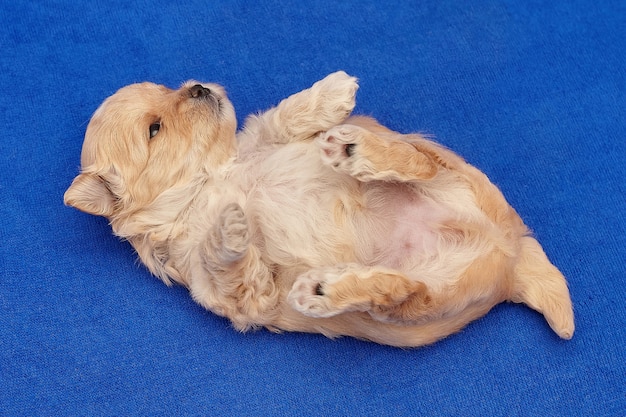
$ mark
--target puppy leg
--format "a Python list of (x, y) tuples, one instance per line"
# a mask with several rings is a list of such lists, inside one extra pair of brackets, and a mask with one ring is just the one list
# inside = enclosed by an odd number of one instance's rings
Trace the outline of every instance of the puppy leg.
[(225, 206), (216, 225), (210, 230), (202, 249), (202, 260), (209, 279), (195, 279), (191, 284), (192, 296), (203, 306), (230, 319), (236, 328), (242, 331), (272, 322), (273, 310), (277, 304), (279, 290), (275, 284), (271, 270), (262, 262), (258, 249), (250, 243), (248, 224), (242, 208), (236, 203)]
[(253, 135), (260, 136), (265, 142), (274, 143), (286, 143), (310, 139), (320, 132), (325, 131), (342, 122), (349, 116), (355, 105), (355, 97), (358, 86), (356, 78), (350, 76), (342, 71), (331, 74), (316, 83), (311, 87), (285, 99), (276, 107), (271, 109), (259, 116), (254, 116), (248, 119), (244, 127), (244, 135)]
[(297, 278), (288, 296), (288, 302), (297, 310), (310, 317), (325, 318), (348, 312), (367, 312), (375, 319), (379, 321), (399, 323), (410, 323), (428, 315), (432, 299), (427, 287), (424, 283), (412, 281), (399, 272), (380, 267), (366, 267), (352, 264), (342, 266), (313, 269)]
[(318, 137), (317, 143), (321, 150), (321, 155), (323, 162), (338, 171), (347, 173), (361, 181), (370, 181), (374, 180), (393, 181), (427, 180), (435, 176), (439, 167), (437, 160), (439, 156), (424, 144), (412, 143), (397, 139), (397, 135), (392, 132), (388, 134), (376, 133), (356, 125), (344, 124), (333, 128)]
[(218, 222), (210, 234), (207, 243), (210, 247), (207, 247), (206, 253), (211, 253), (217, 263), (224, 266), (231, 265), (242, 259), (245, 255), (249, 246), (249, 231), (247, 221), (242, 208), (237, 203), (231, 203), (224, 208), (218, 219)]

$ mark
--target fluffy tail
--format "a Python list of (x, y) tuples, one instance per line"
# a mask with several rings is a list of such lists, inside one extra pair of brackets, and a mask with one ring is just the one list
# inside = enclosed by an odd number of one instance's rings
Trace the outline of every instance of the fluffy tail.
[(551, 264), (538, 241), (531, 237), (523, 237), (520, 257), (515, 267), (515, 273), (512, 301), (526, 304), (530, 307), (542, 313), (553, 330), (563, 339), (571, 339), (574, 332), (574, 318), (571, 300), (565, 278), (555, 266)]

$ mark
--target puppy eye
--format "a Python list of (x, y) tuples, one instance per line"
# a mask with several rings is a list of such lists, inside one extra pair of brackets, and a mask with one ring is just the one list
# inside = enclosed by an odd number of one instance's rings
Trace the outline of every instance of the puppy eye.
[(151, 124), (149, 128), (149, 137), (152, 138), (157, 135), (161, 127), (160, 122), (156, 122), (156, 123)]

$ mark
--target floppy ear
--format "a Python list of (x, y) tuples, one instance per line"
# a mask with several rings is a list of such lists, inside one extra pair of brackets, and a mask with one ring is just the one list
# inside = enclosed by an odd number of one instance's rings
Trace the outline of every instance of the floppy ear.
[(82, 173), (77, 176), (64, 194), (64, 203), (68, 205), (90, 214), (103, 216), (107, 217), (113, 214), (114, 208), (115, 198), (107, 186), (103, 178), (97, 175), (89, 173)]

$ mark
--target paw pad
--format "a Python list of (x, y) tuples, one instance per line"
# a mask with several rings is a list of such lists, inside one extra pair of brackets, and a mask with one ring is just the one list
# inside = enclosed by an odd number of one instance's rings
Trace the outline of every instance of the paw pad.
[(315, 295), (319, 296), (323, 296), (325, 295), (323, 289), (322, 285), (323, 284), (319, 283), (315, 286)]
[(352, 165), (351, 158), (357, 156), (357, 143), (358, 138), (354, 137), (350, 128), (346, 126), (340, 126), (332, 129), (318, 139), (318, 144), (321, 150), (321, 154), (323, 162), (337, 169), (345, 169)]

